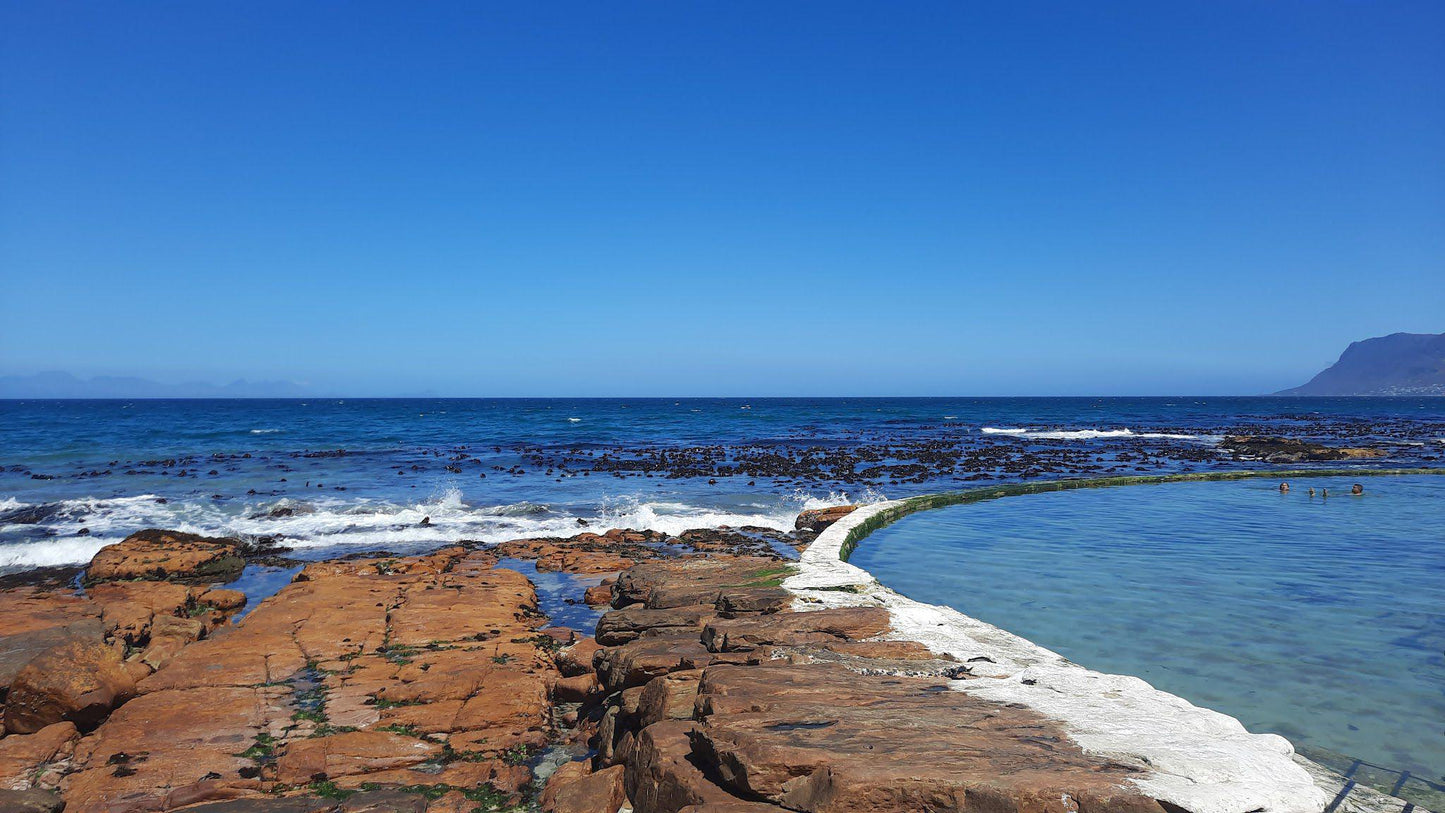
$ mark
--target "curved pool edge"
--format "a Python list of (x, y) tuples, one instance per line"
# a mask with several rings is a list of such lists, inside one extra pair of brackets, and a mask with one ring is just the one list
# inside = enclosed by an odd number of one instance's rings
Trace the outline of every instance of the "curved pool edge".
[(1394, 811), (1406, 808), (1403, 801), (1366, 789), (1297, 754), (1287, 739), (1273, 734), (1250, 734), (1238, 720), (1157, 689), (1140, 678), (1092, 671), (1028, 640), (953, 609), (914, 601), (886, 587), (867, 571), (846, 561), (858, 543), (872, 532), (915, 512), (1012, 496), (1088, 488), (1191, 482), (1335, 476), (1445, 475), (1445, 469), (1287, 469), (1045, 481), (978, 488), (864, 505), (826, 528), (801, 554), (796, 573), (782, 584), (798, 598), (796, 610), (882, 605), (891, 613), (890, 639), (913, 640), (970, 666), (973, 677), (951, 682), (951, 688), (1001, 703), (1020, 703), (1060, 722), (1081, 748), (1144, 771), (1143, 779), (1134, 780), (1143, 792), (1193, 813), (1318, 813), (1322, 811)]

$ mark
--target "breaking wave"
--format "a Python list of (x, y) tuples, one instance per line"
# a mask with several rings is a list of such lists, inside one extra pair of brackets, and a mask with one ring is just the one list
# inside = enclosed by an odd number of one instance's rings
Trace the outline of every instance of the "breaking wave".
[(1081, 440), (1131, 438), (1193, 440), (1215, 442), (1219, 436), (1154, 432), (1136, 432), (1128, 428), (1114, 429), (1096, 429), (1064, 430), (992, 427), (986, 426), (980, 429), (981, 434), (1035, 439), (1058, 440)]
[[(819, 496), (801, 493), (778, 497), (752, 497), (729, 503), (702, 505), (632, 496), (611, 498), (587, 509), (527, 502), (497, 505), (468, 503), (459, 489), (450, 487), (416, 503), (325, 498), (304, 501), (287, 499), (236, 504), (202, 499), (166, 500), (151, 494), (111, 499), (88, 498), (45, 504), (55, 509), (35, 524), (0, 524), (0, 570), (10, 571), (47, 566), (85, 564), (100, 548), (143, 528), (155, 527), (215, 536), (230, 536), (254, 540), (268, 537), (295, 550), (349, 547), (368, 549), (412, 550), (436, 547), (464, 540), (487, 543), (537, 536), (570, 536), (582, 531), (603, 532), (613, 529), (649, 529), (674, 534), (693, 528), (756, 526), (791, 531), (796, 515), (804, 509), (883, 499), (870, 491), (854, 498), (840, 492)], [(5, 511), (24, 510), (29, 507), (8, 497), (0, 506)]]

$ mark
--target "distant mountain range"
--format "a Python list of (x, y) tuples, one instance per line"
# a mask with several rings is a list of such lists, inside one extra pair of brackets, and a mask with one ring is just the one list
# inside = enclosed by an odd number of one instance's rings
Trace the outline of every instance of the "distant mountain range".
[(278, 398), (311, 396), (315, 394), (302, 384), (286, 381), (257, 381), (237, 380), (225, 385), (203, 383), (165, 384), (141, 378), (104, 376), (82, 379), (66, 372), (53, 371), (24, 376), (0, 376), (0, 398), (19, 399), (124, 398)]
[(1280, 391), (1277, 395), (1318, 396), (1388, 395), (1420, 395), (1445, 396), (1445, 334), (1422, 334), (1397, 333), (1351, 343), (1335, 363), (1302, 386)]

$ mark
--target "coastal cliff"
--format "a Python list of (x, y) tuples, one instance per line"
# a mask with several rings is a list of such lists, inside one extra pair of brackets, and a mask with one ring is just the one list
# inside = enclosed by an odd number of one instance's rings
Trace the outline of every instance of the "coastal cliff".
[(1277, 395), (1302, 396), (1405, 396), (1416, 395), (1445, 396), (1445, 334), (1420, 334), (1396, 333), (1351, 343), (1335, 363), (1301, 386), (1279, 391)]

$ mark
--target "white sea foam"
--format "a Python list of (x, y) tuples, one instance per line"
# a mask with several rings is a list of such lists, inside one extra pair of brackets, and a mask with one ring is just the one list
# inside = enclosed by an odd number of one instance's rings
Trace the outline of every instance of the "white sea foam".
[(249, 434), (265, 434), (278, 433), (284, 431), (278, 428), (259, 428), (257, 429), (251, 429)]
[(1152, 432), (1136, 432), (1127, 428), (1111, 429), (1047, 430), (1009, 427), (993, 427), (985, 426), (980, 429), (981, 433), (987, 435), (998, 435), (1031, 439), (1062, 440), (1082, 440), (1130, 438), (1191, 440), (1217, 442), (1219, 436)]
[[(346, 547), (407, 549), (443, 545), (461, 540), (494, 543), (517, 538), (572, 535), (584, 530), (601, 533), (613, 529), (650, 529), (672, 534), (695, 528), (754, 526), (791, 531), (798, 511), (853, 502), (877, 502), (882, 496), (869, 492), (853, 497), (842, 492), (819, 496), (800, 492), (785, 498), (746, 500), (728, 504), (704, 505), (636, 496), (611, 498), (594, 511), (528, 502), (472, 505), (454, 486), (415, 503), (321, 497), (309, 500), (285, 499), (244, 503), (222, 503), (204, 499), (160, 501), (154, 494), (108, 499), (88, 498), (59, 502), (54, 513), (39, 525), (7, 526), (0, 538), (0, 568), (9, 569), (85, 563), (102, 547), (142, 528), (156, 527), (206, 535), (247, 538), (276, 537), (282, 545), (299, 549)], [(8, 497), (0, 506), (17, 509), (25, 504)]]

